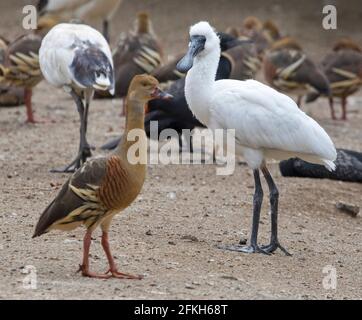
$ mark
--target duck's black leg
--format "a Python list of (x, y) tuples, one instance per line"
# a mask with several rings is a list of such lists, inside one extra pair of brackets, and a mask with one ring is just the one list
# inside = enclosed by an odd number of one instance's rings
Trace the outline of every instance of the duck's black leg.
[(72, 162), (66, 166), (62, 168), (56, 169), (52, 169), (51, 172), (66, 173), (73, 172), (80, 167), (91, 154), (90, 147), (86, 139), (86, 134), (87, 122), (85, 117), (88, 115), (88, 111), (89, 103), (85, 110), (81, 97), (73, 90), (70, 93), (76, 104), (77, 108), (80, 118), (80, 142), (78, 154)]
[(253, 200), (253, 210), (252, 229), (250, 241), (250, 246), (233, 245), (219, 246), (220, 249), (249, 253), (262, 252), (260, 253), (270, 254), (258, 246), (257, 241), (259, 225), (261, 208), (263, 199), (263, 192), (260, 179), (259, 169), (256, 169), (252, 172), (254, 173), (255, 189)]
[(270, 244), (266, 246), (262, 246), (262, 249), (269, 253), (274, 252), (279, 247), (285, 254), (289, 256), (291, 255), (285, 248), (280, 245), (278, 238), (278, 206), (279, 192), (275, 184), (273, 179), (265, 165), (262, 167), (262, 171), (268, 185), (269, 189), (270, 198), (271, 218), (271, 237)]

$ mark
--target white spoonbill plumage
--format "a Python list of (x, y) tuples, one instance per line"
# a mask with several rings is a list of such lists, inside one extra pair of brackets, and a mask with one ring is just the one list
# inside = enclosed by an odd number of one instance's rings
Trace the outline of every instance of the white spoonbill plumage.
[[(240, 81), (236, 80), (222, 80), (214, 81), (220, 55), (220, 41), (213, 28), (206, 22), (199, 22), (190, 28), (190, 40), (188, 52), (177, 65), (179, 72), (187, 72), (185, 88), (185, 94), (188, 105), (197, 118), (205, 125), (211, 129), (235, 129), (236, 153), (243, 155), (248, 165), (253, 169), (255, 185), (251, 239), (249, 246), (230, 245), (222, 248), (242, 252), (260, 252), (269, 254), (279, 248), (287, 254), (289, 253), (280, 245), (277, 234), (278, 190), (266, 166), (266, 158), (273, 158), (279, 160), (298, 157), (309, 162), (323, 164), (329, 170), (335, 170), (336, 151), (333, 143), (328, 135), (318, 123), (301, 111), (293, 100), (287, 96), (255, 80)], [(257, 239), (263, 193), (260, 180), (259, 170), (261, 170), (267, 182), (270, 193), (271, 219), (271, 240), (268, 246), (258, 246)]]
[[(91, 155), (90, 146), (87, 141), (86, 136), (89, 105), (95, 90), (100, 90), (109, 91), (114, 95), (114, 73), (113, 62), (111, 52), (106, 39), (98, 31), (87, 25), (62, 23), (52, 28), (44, 38), (39, 51), (39, 59), (41, 71), (48, 82), (54, 86), (59, 87), (63, 87), (66, 92), (69, 92), (76, 103), (80, 118), (80, 143), (79, 152), (74, 161), (63, 169), (52, 171), (71, 172), (80, 167), (83, 162)], [(82, 100), (83, 96), (85, 101), (85, 107)]]

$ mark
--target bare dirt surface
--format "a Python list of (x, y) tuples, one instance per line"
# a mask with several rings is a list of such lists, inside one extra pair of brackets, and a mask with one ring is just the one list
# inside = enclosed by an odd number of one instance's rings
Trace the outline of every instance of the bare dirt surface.
[[(144, 280), (98, 280), (83, 278), (76, 273), (81, 257), (83, 230), (78, 229), (70, 233), (53, 232), (31, 240), (34, 227), (40, 214), (57, 193), (67, 178), (67, 174), (51, 174), (48, 169), (67, 164), (75, 154), (78, 144), (78, 117), (75, 106), (66, 93), (53, 88), (43, 81), (34, 91), (34, 107), (37, 117), (55, 119), (55, 123), (25, 125), (25, 107), (0, 109), (0, 299), (252, 299), (362, 299), (361, 247), (362, 239), (361, 217), (353, 218), (335, 209), (335, 204), (339, 201), (362, 206), (362, 184), (324, 180), (281, 178), (276, 162), (269, 164), (280, 191), (280, 240), (294, 255), (288, 258), (279, 251), (270, 256), (256, 254), (250, 255), (221, 251), (215, 247), (219, 244), (230, 244), (249, 237), (252, 206), (253, 180), (250, 169), (240, 164), (232, 176), (216, 176), (214, 165), (150, 165), (143, 191), (133, 205), (115, 218), (111, 228), (110, 241), (120, 270), (145, 275)], [(349, 99), (349, 122), (330, 121), (328, 105), (324, 99), (302, 108), (317, 120), (329, 133), (337, 146), (362, 152), (362, 94)], [(157, 29), (172, 54), (178, 50), (172, 47), (172, 30), (177, 41), (186, 37), (186, 26), (200, 18), (198, 12), (205, 1), (197, 2), (188, 13), (181, 7), (184, 17), (179, 21), (175, 12), (167, 17), (176, 25), (167, 30), (162, 29), (170, 9), (176, 6), (176, 1), (167, 1), (165, 7), (158, 1), (150, 1), (143, 7), (141, 1), (134, 1), (134, 6), (125, 0), (124, 7), (130, 11), (120, 13), (116, 24), (129, 28), (131, 15), (139, 9), (149, 9), (160, 17)], [(89, 122), (89, 141), (98, 147), (112, 136), (123, 131), (124, 119), (118, 117), (121, 104), (120, 100), (94, 101), (91, 107)], [(10, 19), (26, 1), (1, 1), (0, 31), (12, 36), (20, 32), (14, 19)], [(226, 1), (218, 1), (219, 9), (209, 6), (207, 12), (223, 26), (235, 23), (237, 14)], [(96, 231), (91, 249), (91, 268), (99, 272), (106, 271), (107, 263), (100, 245), (100, 232)], [(337, 290), (323, 289), (323, 268), (332, 265), (337, 271)], [(37, 289), (24, 289), (22, 268), (30, 265), (36, 267)], [(265, 195), (260, 233), (260, 243), (266, 243), (269, 239), (268, 199)], [(240, 20), (249, 13), (266, 16), (266, 7), (256, 5), (261, 1), (254, 1), (252, 6), (240, 13)], [(284, 30), (295, 31), (295, 11), (291, 11), (292, 20), (284, 22)], [(318, 52), (323, 50), (321, 44), (334, 38), (307, 44)], [(355, 27), (352, 23), (359, 13), (353, 12), (347, 30), (352, 34)], [(220, 19), (229, 12), (231, 19), (226, 22)], [(304, 32), (306, 38), (314, 36), (311, 32)], [(97, 148), (94, 155), (102, 154)], [(191, 1), (183, 1), (185, 7)], [(202, 17), (208, 17), (204, 10)]]

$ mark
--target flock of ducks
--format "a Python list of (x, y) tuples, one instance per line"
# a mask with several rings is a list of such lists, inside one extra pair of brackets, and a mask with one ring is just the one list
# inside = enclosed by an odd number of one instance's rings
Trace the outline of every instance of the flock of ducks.
[[(109, 21), (121, 3), (121, 0), (84, 0), (70, 1), (41, 0), (37, 6), (40, 13), (38, 29), (11, 42), (0, 38), (0, 83), (1, 101), (26, 104), (28, 122), (35, 123), (31, 101), (32, 90), (44, 77), (52, 86), (62, 88), (72, 96), (80, 117), (80, 141), (78, 154), (70, 164), (54, 172), (73, 172), (58, 194), (41, 215), (33, 237), (39, 236), (54, 229), (69, 230), (85, 224), (87, 231), (84, 239), (83, 260), (80, 270), (84, 276), (103, 278), (111, 277), (137, 279), (142, 277), (119, 272), (113, 260), (108, 241), (108, 232), (113, 216), (131, 204), (140, 192), (146, 175), (146, 163), (130, 163), (127, 154), (133, 143), (127, 140), (127, 133), (136, 128), (146, 131), (140, 147), (147, 151), (146, 137), (149, 133), (150, 120), (158, 120), (160, 129), (175, 128), (182, 147), (182, 128), (192, 129), (199, 126), (215, 129), (235, 129), (236, 153), (242, 155), (253, 172), (255, 185), (251, 239), (249, 246), (229, 245), (220, 248), (239, 252), (272, 254), (278, 248), (288, 255), (288, 251), (280, 244), (278, 236), (278, 190), (267, 168), (266, 159), (271, 158), (280, 160), (295, 157), (323, 165), (329, 170), (335, 170), (336, 149), (327, 133), (300, 109), (303, 96), (307, 96), (306, 101), (312, 101), (321, 96), (327, 97), (330, 103), (332, 118), (336, 118), (333, 106), (334, 96), (342, 99), (342, 120), (347, 118), (346, 104), (348, 96), (356, 92), (362, 83), (362, 49), (350, 39), (341, 39), (320, 65), (313, 62), (295, 39), (283, 35), (272, 21), (262, 22), (254, 17), (247, 17), (240, 28), (231, 27), (224, 32), (216, 32), (208, 22), (200, 22), (190, 27), (190, 41), (188, 49), (166, 62), (164, 51), (147, 13), (138, 13), (133, 30), (122, 34), (113, 52), (109, 45)], [(93, 98), (109, 98), (114, 96), (123, 98), (126, 118), (125, 135), (104, 147), (117, 149), (106, 157), (88, 160), (92, 149), (86, 138), (89, 108)], [(271, 239), (267, 246), (259, 246), (257, 239), (263, 192), (260, 179), (260, 170), (265, 177), (270, 193), (271, 221)], [(89, 253), (92, 232), (99, 226), (102, 230), (102, 245), (109, 263), (109, 270), (105, 275), (91, 272), (89, 266)], [(91, 27), (80, 22), (66, 23), (71, 17), (87, 22), (97, 16), (103, 20), (103, 34)], [(253, 79), (261, 68), (269, 87)], [(297, 104), (283, 93), (298, 95)]]

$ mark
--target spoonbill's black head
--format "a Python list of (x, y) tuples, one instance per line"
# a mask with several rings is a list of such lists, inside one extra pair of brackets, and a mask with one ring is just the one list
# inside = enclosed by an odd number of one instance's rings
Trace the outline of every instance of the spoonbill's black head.
[(178, 62), (177, 66), (177, 70), (183, 73), (185, 73), (192, 68), (195, 57), (196, 58), (208, 55), (211, 52), (217, 52), (220, 56), (220, 40), (213, 28), (212, 28), (208, 22), (203, 21), (193, 25), (190, 29), (190, 39), (188, 51), (184, 57)]

